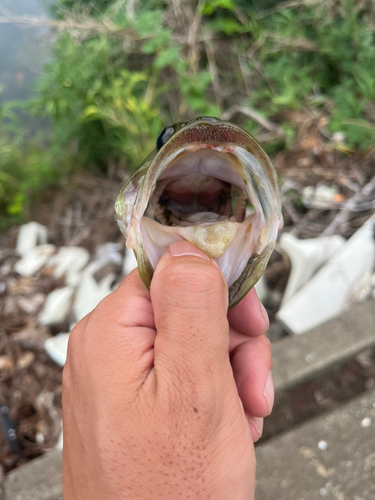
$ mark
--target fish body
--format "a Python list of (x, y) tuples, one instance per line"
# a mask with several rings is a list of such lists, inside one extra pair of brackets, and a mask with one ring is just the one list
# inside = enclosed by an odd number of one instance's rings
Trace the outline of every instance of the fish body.
[(278, 230), (282, 225), (281, 207), (276, 174), (269, 158), (254, 138), (239, 126), (212, 117), (201, 117), (196, 119), (166, 127), (158, 137), (155, 150), (142, 165), (123, 185), (116, 200), (115, 207), (117, 222), (126, 239), (126, 247), (135, 251), (140, 277), (149, 288), (156, 264), (172, 242), (186, 239), (197, 246), (217, 262), (228, 284), (230, 308), (239, 302), (255, 284), (263, 273), (275, 245)]

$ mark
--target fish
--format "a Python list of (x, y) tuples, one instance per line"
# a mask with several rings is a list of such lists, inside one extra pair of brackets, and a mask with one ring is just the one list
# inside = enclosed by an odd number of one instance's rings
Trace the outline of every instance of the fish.
[(139, 275), (149, 289), (155, 267), (172, 242), (183, 240), (191, 242), (217, 262), (227, 282), (229, 293), (229, 308), (233, 307), (242, 300), (263, 274), (276, 242), (278, 231), (283, 225), (280, 197), (276, 172), (269, 158), (254, 137), (237, 125), (214, 117), (203, 117), (165, 127), (157, 138), (155, 149), (139, 168), (121, 187), (115, 203), (115, 216), (120, 229), (126, 239), (126, 247), (133, 250), (137, 259)]

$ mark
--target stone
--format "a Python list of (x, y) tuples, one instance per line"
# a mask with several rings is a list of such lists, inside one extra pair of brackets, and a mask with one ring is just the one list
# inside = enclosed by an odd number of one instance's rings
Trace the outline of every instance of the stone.
[(308, 283), (291, 298), (279, 311), (275, 317), (292, 333), (301, 334), (338, 315), (352, 302), (353, 294), (365, 275), (373, 272), (375, 261), (375, 241), (374, 237), (375, 227), (375, 216), (373, 216), (343, 245), (311, 279)]
[(22, 256), (26, 255), (33, 249), (38, 245), (43, 245), (47, 243), (47, 238), (48, 232), (46, 227), (38, 223), (34, 222), (31, 222), (24, 225), (20, 226), (16, 245), (16, 253)]
[(301, 240), (289, 233), (282, 233), (279, 244), (281, 248), (286, 252), (290, 259), (292, 265), (290, 274), (282, 300), (282, 305), (286, 303), (302, 286), (306, 284), (316, 271), (345, 244), (345, 239), (339, 235)]
[(49, 294), (42, 310), (38, 316), (38, 321), (40, 325), (52, 325), (62, 323), (66, 318), (70, 310), (75, 289), (69, 286), (62, 288), (56, 289)]
[(35, 355), (33, 352), (29, 351), (28, 352), (24, 352), (18, 359), (17, 364), (17, 368), (20, 369), (25, 369), (29, 367), (33, 362), (35, 359)]
[(24, 312), (29, 315), (35, 315), (43, 304), (46, 298), (45, 294), (41, 293), (36, 293), (30, 296), (21, 296), (17, 298), (17, 304), (20, 309)]
[(2, 355), (1, 357), (0, 355), (0, 370), (11, 370), (15, 367), (14, 366), (13, 362), (10, 357), (6, 355)]
[(12, 340), (16, 342), (25, 349), (33, 349), (42, 350), (44, 343), (50, 336), (48, 327), (43, 327), (41, 326), (37, 327), (34, 325), (30, 325), (21, 330), (17, 332), (12, 334)]

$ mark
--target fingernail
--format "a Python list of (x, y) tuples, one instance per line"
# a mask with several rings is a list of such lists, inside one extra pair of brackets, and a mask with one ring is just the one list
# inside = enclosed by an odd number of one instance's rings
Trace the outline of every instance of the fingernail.
[(202, 251), (194, 245), (186, 241), (177, 241), (170, 245), (169, 249), (170, 255), (175, 257), (188, 256), (196, 256), (204, 259), (210, 262), (210, 258)]
[(266, 380), (265, 388), (263, 393), (267, 403), (269, 410), (269, 415), (271, 412), (273, 407), (274, 399), (274, 386), (272, 376), (272, 372), (269, 372), (269, 373)]
[(263, 429), (264, 418), (255, 417), (251, 417), (249, 418), (250, 426), (251, 424), (254, 428), (260, 439), (261, 435), (262, 437)]

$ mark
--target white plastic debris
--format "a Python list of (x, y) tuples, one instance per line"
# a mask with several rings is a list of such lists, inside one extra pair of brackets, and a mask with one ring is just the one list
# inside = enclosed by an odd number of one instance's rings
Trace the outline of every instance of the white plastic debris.
[(63, 430), (61, 430), (57, 443), (55, 447), (56, 450), (62, 451), (63, 449)]
[(50, 325), (57, 324), (63, 322), (66, 318), (69, 312), (71, 305), (74, 292), (74, 288), (69, 286), (60, 289), (56, 289), (50, 293), (47, 297), (46, 301), (42, 310), (39, 314), (38, 319), (39, 324), (44, 325)]
[(323, 184), (319, 185), (319, 183), (316, 187), (312, 186), (308, 186), (303, 189), (302, 194), (302, 200), (304, 205), (309, 208), (328, 209), (333, 208), (339, 206), (344, 201), (343, 197), (339, 192), (338, 187), (334, 185), (328, 186)]
[(308, 283), (281, 308), (277, 314), (277, 318), (287, 329), (296, 334), (301, 334), (340, 314), (349, 303), (352, 297), (352, 292), (366, 274), (372, 272), (375, 262), (375, 241), (374, 237), (375, 225), (375, 216), (373, 216), (347, 241), (311, 279)]
[(47, 242), (47, 228), (39, 223), (33, 222), (20, 226), (16, 246), (16, 252), (22, 256), (28, 254), (30, 250), (34, 249), (37, 245), (46, 244)]
[(103, 266), (103, 262), (93, 262), (84, 271), (82, 277), (78, 286), (74, 302), (73, 309), (76, 321), (79, 321), (96, 307), (99, 302), (113, 291), (112, 285), (115, 279), (115, 275), (112, 273), (109, 274), (98, 283), (95, 281), (94, 274)]
[(269, 292), (266, 281), (264, 276), (263, 275), (255, 285), (255, 290), (256, 288), (257, 295), (260, 301), (263, 302), (265, 301), (267, 297)]
[(292, 265), (290, 274), (286, 288), (282, 300), (282, 304), (285, 304), (302, 286), (306, 284), (316, 271), (340, 248), (345, 244), (345, 239), (337, 235), (335, 236), (323, 237), (312, 239), (301, 240), (288, 233), (282, 233), (280, 240), (280, 246), (286, 252), (290, 259)]
[(72, 246), (73, 247), (63, 247), (59, 249), (58, 253), (51, 258), (48, 265), (55, 266), (54, 272), (53, 273), (54, 277), (59, 278), (66, 274), (66, 284), (69, 285), (76, 286), (81, 278), (81, 271), (87, 264), (90, 258), (89, 252), (85, 248)]
[(123, 262), (123, 275), (126, 276), (135, 269), (138, 265), (136, 258), (133, 251), (128, 249), (127, 248)]
[(24, 253), (21, 259), (17, 261), (14, 267), (15, 271), (22, 276), (31, 276), (42, 267), (46, 264), (55, 251), (55, 246), (48, 244), (44, 244), (28, 250), (27, 253)]
[(119, 266), (121, 266), (123, 258), (121, 253), (120, 253), (123, 248), (123, 243), (118, 243), (108, 242), (103, 244), (96, 248), (96, 260), (101, 261), (106, 260)]
[(48, 339), (44, 344), (44, 348), (47, 353), (54, 362), (63, 367), (66, 361), (68, 341), (70, 333), (61, 333), (57, 335)]

